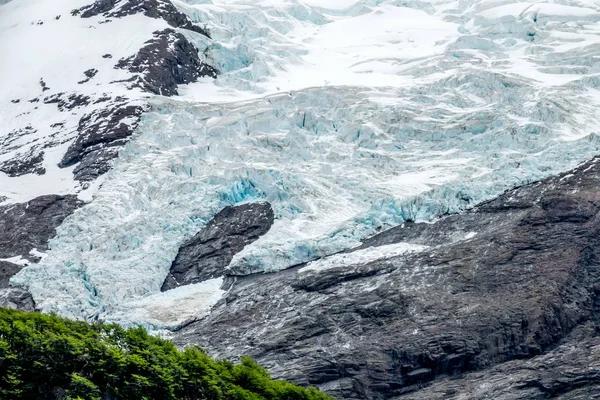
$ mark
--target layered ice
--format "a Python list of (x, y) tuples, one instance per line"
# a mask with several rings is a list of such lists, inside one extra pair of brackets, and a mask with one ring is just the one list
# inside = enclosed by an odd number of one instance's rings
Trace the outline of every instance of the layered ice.
[[(41, 309), (79, 318), (100, 318), (123, 323), (140, 323), (157, 328), (174, 326), (182, 321), (163, 312), (153, 315), (148, 311), (158, 303), (176, 304), (181, 295), (195, 312), (183, 313), (186, 319), (201, 316), (207, 307), (195, 305), (186, 293), (157, 294), (180, 245), (196, 233), (222, 206), (264, 199), (272, 204), (277, 219), (269, 232), (237, 254), (228, 269), (235, 274), (274, 271), (334, 254), (352, 247), (381, 230), (411, 220), (427, 221), (448, 213), (459, 212), (515, 186), (571, 168), (599, 152), (598, 111), (600, 104), (600, 47), (599, 6), (593, 1), (532, 2), (498, 1), (409, 1), (339, 0), (317, 1), (235, 0), (191, 1), (176, 4), (193, 18), (207, 22), (213, 40), (193, 37), (223, 73), (215, 82), (205, 81), (180, 88), (181, 97), (170, 100), (155, 97), (152, 108), (91, 201), (64, 221), (42, 262), (25, 268), (12, 282), (29, 288)], [(383, 249), (372, 249), (369, 260), (390, 255)], [(220, 292), (201, 292), (204, 299), (217, 299)]]

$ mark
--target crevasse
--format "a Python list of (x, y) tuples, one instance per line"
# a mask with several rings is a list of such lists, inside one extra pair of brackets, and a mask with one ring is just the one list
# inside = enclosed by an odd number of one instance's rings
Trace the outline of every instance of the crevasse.
[(197, 38), (224, 74), (214, 83), (203, 82), (182, 88), (180, 99), (154, 98), (153, 106), (92, 201), (63, 222), (44, 260), (23, 270), (12, 282), (29, 288), (41, 309), (79, 318), (100, 318), (125, 324), (140, 323), (152, 328), (170, 327), (176, 322), (153, 318), (143, 309), (164, 299), (157, 294), (179, 247), (225, 205), (265, 199), (273, 205), (277, 219), (270, 232), (236, 255), (229, 268), (231, 273), (245, 274), (282, 269), (347, 249), (381, 230), (409, 220), (428, 221), (446, 213), (459, 212), (516, 185), (533, 181), (572, 167), (599, 152), (598, 128), (600, 31), (594, 3), (564, 1), (563, 5), (545, 2), (437, 1), (425, 2), (364, 1), (294, 2), (247, 2), (230, 0), (203, 4), (178, 4), (184, 11), (208, 24), (215, 42)]

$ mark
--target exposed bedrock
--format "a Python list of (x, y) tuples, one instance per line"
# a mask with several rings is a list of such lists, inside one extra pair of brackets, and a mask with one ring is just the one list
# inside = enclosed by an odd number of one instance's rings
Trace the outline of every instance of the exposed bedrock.
[(75, 178), (81, 181), (88, 181), (93, 180), (109, 170), (111, 166), (110, 162), (118, 156), (118, 151), (127, 141), (137, 127), (145, 107), (138, 104), (131, 104), (124, 100), (123, 101), (94, 111), (83, 116), (80, 120), (78, 126), (78, 135), (75, 141), (68, 148), (59, 165), (61, 167), (67, 167), (79, 163), (73, 171)]
[[(569, 363), (554, 366), (558, 375), (563, 367), (572, 372), (560, 378), (566, 380), (556, 393), (566, 393), (570, 384), (582, 393), (598, 391), (585, 383), (599, 371), (595, 319), (600, 282), (599, 254), (600, 250), (600, 166), (596, 158), (565, 174), (512, 190), (463, 214), (448, 216), (432, 224), (407, 223), (366, 241), (365, 247), (404, 242), (429, 246), (426, 250), (361, 264), (332, 266), (325, 269), (292, 269), (273, 274), (263, 274), (229, 279), (231, 286), (227, 294), (204, 320), (191, 324), (174, 335), (177, 345), (198, 344), (206, 347), (212, 355), (235, 358), (248, 353), (270, 369), (275, 377), (318, 386), (342, 399), (391, 399), (411, 392), (420, 399), (418, 390), (435, 380), (430, 393), (446, 393), (437, 398), (459, 399), (467, 390), (443, 378), (461, 376), (467, 384), (475, 385), (476, 379), (464, 373), (483, 370), (494, 380), (494, 368), (506, 368), (506, 374), (514, 373), (513, 390), (530, 385), (544, 386), (549, 373), (528, 381), (527, 364), (502, 364), (509, 361), (530, 359), (531, 365), (541, 365), (543, 357), (569, 357)], [(575, 329), (590, 324), (591, 328), (581, 334), (582, 338), (569, 343), (583, 353), (580, 360), (570, 356), (567, 336)], [(482, 386), (478, 395), (464, 398), (522, 398), (509, 396), (499, 397), (495, 390), (508, 385), (506, 380), (495, 385)]]
[(118, 18), (143, 12), (147, 16), (151, 18), (164, 19), (170, 26), (180, 28), (187, 29), (204, 35), (210, 37), (208, 31), (192, 23), (190, 19), (183, 13), (178, 11), (174, 5), (168, 0), (96, 0), (94, 3), (73, 11), (73, 15), (81, 15), (82, 18), (89, 18), (94, 16), (101, 15), (107, 18)]
[(144, 91), (159, 95), (173, 96), (178, 94), (177, 86), (181, 84), (188, 84), (194, 82), (199, 78), (206, 77), (216, 78), (217, 74), (215, 69), (200, 60), (198, 51), (181, 33), (177, 33), (172, 28), (154, 32), (154, 38), (145, 43), (136, 55), (119, 61), (115, 68), (125, 69), (137, 75), (132, 78), (130, 87), (139, 87)]
[(18, 288), (0, 288), (0, 307), (18, 309), (24, 311), (35, 311), (35, 303), (30, 293), (24, 289)]
[(30, 254), (31, 250), (43, 251), (48, 248), (48, 240), (55, 235), (55, 230), (63, 221), (66, 217), (83, 204), (75, 195), (46, 195), (32, 199), (27, 203), (11, 204), (0, 207), (0, 258), (8, 258), (19, 256), (32, 260), (36, 258)]
[(513, 360), (479, 372), (469, 373), (458, 379), (443, 379), (420, 391), (396, 398), (394, 400), (439, 400), (446, 399), (479, 400), (487, 399), (502, 400), (539, 400), (551, 398), (563, 400), (583, 400), (600, 399), (600, 340), (591, 324), (579, 326), (561, 345), (545, 354), (526, 360)]
[(0, 307), (18, 309), (26, 311), (35, 311), (35, 303), (30, 293), (25, 289), (9, 287), (9, 281), (11, 277), (20, 271), (24, 266), (5, 261), (0, 261)]
[[(0, 206), (0, 258), (9, 259), (21, 257), (29, 262), (37, 262), (39, 258), (38, 253), (48, 249), (48, 240), (54, 236), (56, 228), (61, 224), (66, 217), (83, 204), (75, 195), (60, 196), (56, 195), (47, 195), (35, 198), (25, 203)], [(29, 311), (35, 310), (35, 303), (30, 293), (26, 290), (9, 286), (9, 280), (23, 268), (23, 262), (0, 261), (0, 307), (14, 308)]]
[(180, 248), (161, 290), (165, 291), (180, 286), (199, 282), (225, 275), (225, 270), (235, 254), (239, 252), (246, 246), (268, 232), (274, 221), (274, 214), (270, 204), (264, 202), (225, 207), (197, 234)]
[(13, 158), (0, 163), (0, 170), (11, 177), (21, 176), (27, 174), (32, 174), (43, 175), (46, 171), (42, 164), (44, 159), (44, 151), (33, 147), (23, 154), (19, 154)]

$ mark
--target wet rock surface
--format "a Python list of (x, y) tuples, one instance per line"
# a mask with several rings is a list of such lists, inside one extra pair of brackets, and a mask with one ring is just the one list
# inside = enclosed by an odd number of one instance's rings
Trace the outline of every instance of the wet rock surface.
[(239, 252), (246, 246), (268, 232), (274, 221), (274, 213), (269, 203), (250, 203), (237, 206), (229, 206), (220, 211), (199, 233), (181, 247), (161, 290), (165, 291), (180, 286), (199, 282), (225, 275), (225, 271), (235, 254)]
[(47, 241), (55, 235), (55, 230), (67, 216), (83, 204), (75, 195), (62, 196), (58, 195), (46, 195), (34, 199), (26, 203), (4, 205), (0, 207), (0, 258), (8, 258), (19, 256), (29, 259), (35, 259), (29, 252), (34, 249), (42, 252), (48, 248)]
[(119, 61), (115, 68), (125, 69), (137, 75), (132, 79), (130, 87), (138, 87), (147, 92), (159, 95), (173, 96), (178, 94), (177, 85), (195, 82), (200, 77), (209, 77), (216, 78), (217, 74), (214, 68), (201, 61), (196, 48), (181, 34), (171, 29), (154, 32), (154, 38), (145, 44), (136, 55)]
[(342, 399), (442, 398), (446, 399), (521, 398), (593, 398), (598, 394), (597, 375), (599, 359), (596, 318), (600, 288), (600, 214), (600, 161), (596, 158), (567, 173), (514, 189), (463, 214), (448, 216), (432, 224), (408, 223), (366, 241), (364, 247), (403, 242), (430, 246), (427, 250), (368, 263), (313, 270), (291, 269), (277, 273), (228, 278), (229, 291), (208, 317), (175, 333), (177, 345), (199, 344), (206, 347), (213, 356), (236, 358), (247, 353), (269, 368), (275, 377), (315, 385)]

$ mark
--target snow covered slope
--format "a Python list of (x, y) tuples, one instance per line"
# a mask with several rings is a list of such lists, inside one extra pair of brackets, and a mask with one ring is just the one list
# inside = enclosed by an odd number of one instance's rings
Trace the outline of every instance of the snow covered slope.
[[(86, 30), (90, 22), (65, 11), (84, 6), (86, 2), (62, 0), (64, 16), (55, 21), (56, 8), (38, 0), (19, 0), (0, 7), (0, 49), (23, 57), (1, 65), (3, 115), (11, 129), (23, 129), (21, 121), (36, 123), (34, 137), (45, 143), (52, 137), (50, 128), (36, 128), (49, 118), (36, 109), (36, 116), (16, 116), (37, 106), (26, 101), (44, 93), (40, 78), (52, 90), (99, 96), (104, 90), (149, 105), (134, 133), (90, 203), (76, 211), (59, 227), (46, 258), (17, 274), (12, 283), (29, 288), (40, 308), (74, 317), (97, 318), (162, 327), (182, 322), (151, 317), (139, 310), (152, 305), (180, 245), (198, 231), (224, 205), (267, 199), (275, 209), (276, 222), (268, 233), (236, 255), (229, 268), (235, 275), (277, 270), (345, 250), (381, 230), (408, 220), (431, 220), (444, 213), (460, 211), (509, 188), (565, 170), (599, 153), (600, 59), (600, 5), (590, 0), (519, 2), (512, 1), (228, 0), (172, 2), (183, 12), (210, 31), (210, 37), (189, 30), (182, 33), (220, 73), (216, 80), (206, 79), (177, 88), (179, 96), (168, 98), (128, 89), (127, 83), (111, 84), (114, 80), (129, 79), (126, 71), (102, 67), (104, 52), (127, 58), (157, 31), (169, 27), (165, 21), (136, 14), (110, 21)], [(45, 157), (46, 176), (30, 174), (17, 178), (2, 177), (2, 194), (12, 201), (23, 201), (42, 193), (74, 193), (82, 187), (57, 165), (60, 157)], [(26, 39), (39, 46), (33, 62), (17, 49)], [(80, 86), (75, 81), (88, 67), (104, 71)], [(64, 120), (72, 132), (83, 111), (73, 110)], [(25, 152), (37, 142), (19, 144), (6, 158)], [(51, 25), (69, 19), (53, 38)], [(212, 303), (219, 291), (207, 296), (205, 286), (197, 290)], [(35, 64), (23, 79), (18, 72), (31, 62)], [(74, 136), (64, 135), (60, 146), (68, 146)], [(66, 32), (84, 32), (62, 41)], [(193, 305), (201, 316), (208, 307)], [(38, 43), (41, 32), (50, 40)], [(59, 156), (66, 147), (54, 146)], [(13, 28), (13, 21), (27, 21)], [(44, 25), (29, 24), (39, 19)], [(52, 183), (41, 188), (40, 181)]]

